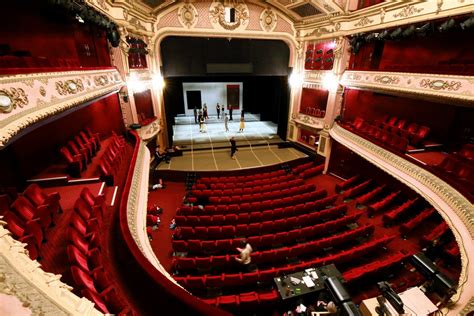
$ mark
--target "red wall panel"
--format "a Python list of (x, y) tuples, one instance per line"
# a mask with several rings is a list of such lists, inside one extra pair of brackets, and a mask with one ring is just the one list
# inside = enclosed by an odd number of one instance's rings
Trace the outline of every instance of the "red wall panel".
[(299, 112), (302, 113), (318, 117), (323, 117), (326, 110), (328, 96), (329, 92), (325, 90), (302, 88), (301, 103)]
[(140, 93), (136, 93), (134, 94), (135, 104), (140, 123), (145, 119), (154, 117), (154, 114), (152, 102), (151, 92), (150, 90), (146, 90), (146, 91)]

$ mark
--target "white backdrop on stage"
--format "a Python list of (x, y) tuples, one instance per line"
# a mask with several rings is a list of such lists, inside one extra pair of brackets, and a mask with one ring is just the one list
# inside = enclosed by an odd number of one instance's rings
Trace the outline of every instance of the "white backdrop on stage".
[(185, 110), (185, 114), (188, 115), (193, 116), (193, 109), (188, 109), (187, 96), (187, 91), (201, 91), (202, 104), (206, 103), (208, 110), (208, 115), (217, 115), (216, 108), (216, 104), (219, 103), (220, 105), (224, 104), (225, 112), (228, 113), (227, 106), (227, 85), (239, 85), (239, 109), (235, 109), (234, 105), (234, 114), (235, 112), (239, 113), (242, 108), (243, 90), (243, 82), (216, 82), (212, 83), (198, 82), (193, 83), (183, 83), (183, 94)]

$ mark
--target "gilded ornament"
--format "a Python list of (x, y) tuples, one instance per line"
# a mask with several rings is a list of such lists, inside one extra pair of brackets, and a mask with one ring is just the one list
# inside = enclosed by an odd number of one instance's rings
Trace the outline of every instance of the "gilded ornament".
[(360, 19), (355, 25), (356, 26), (362, 27), (372, 23), (374, 20), (368, 18), (368, 17), (364, 17)]
[(198, 13), (195, 7), (190, 3), (184, 3), (178, 11), (178, 16), (180, 23), (184, 26), (188, 28), (190, 28), (197, 22), (198, 14)]
[(400, 80), (398, 77), (394, 76), (388, 76), (384, 75), (386, 76), (375, 76), (374, 79), (375, 82), (386, 84), (397, 84), (401, 81)]
[(247, 26), (249, 19), (249, 11), (245, 3), (241, 2), (237, 3), (232, 6), (235, 11), (235, 22), (229, 22), (225, 20), (225, 6), (220, 2), (214, 2), (209, 12), (211, 22), (215, 24), (217, 23), (223, 28), (227, 30), (234, 30), (242, 26)]
[(330, 33), (334, 31), (324, 27), (319, 27), (321, 28), (317, 28), (311, 32), (305, 35), (304, 37), (314, 36), (318, 37), (324, 34), (326, 34)]
[(380, 19), (381, 23), (384, 23), (385, 14), (386, 14), (385, 10), (386, 9), (382, 8), (380, 10)]
[(23, 108), (29, 102), (24, 90), (20, 88), (11, 88), (7, 89), (0, 89), (0, 112), (6, 113), (10, 112), (17, 107)]
[(98, 76), (94, 77), (94, 82), (96, 86), (104, 86), (108, 84), (109, 82), (109, 78), (105, 75), (101, 75), (103, 76)]
[(75, 94), (84, 90), (84, 86), (83, 85), (82, 80), (78, 79), (74, 80), (72, 80), (60, 81), (56, 82), (56, 91), (61, 95)]
[(271, 32), (276, 27), (277, 21), (277, 16), (275, 12), (269, 8), (268, 8), (263, 11), (262, 12), (260, 16), (260, 24), (263, 29), (268, 32)]
[(424, 79), (420, 81), (420, 86), (424, 88), (429, 88), (435, 90), (441, 90), (456, 91), (460, 89), (462, 85), (461, 82), (457, 81), (451, 81), (451, 82), (443, 80), (438, 80)]
[(104, 0), (97, 0), (97, 3), (99, 6), (100, 7), (104, 10), (107, 11), (109, 11), (109, 9), (106, 4), (106, 1)]
[(44, 87), (42, 85), (39, 90), (40, 93), (44, 98), (46, 94), (46, 91)]
[(393, 15), (393, 17), (398, 18), (400, 17), (405, 18), (411, 16), (424, 10), (424, 8), (419, 8), (421, 9), (416, 8), (414, 5), (409, 5), (405, 7), (400, 11), (400, 12)]

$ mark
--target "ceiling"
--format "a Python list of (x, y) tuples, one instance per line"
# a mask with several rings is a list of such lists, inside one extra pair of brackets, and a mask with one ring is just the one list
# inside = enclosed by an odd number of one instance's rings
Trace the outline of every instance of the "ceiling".
[[(262, 0), (258, 1), (246, 1), (248, 2), (261, 3), (268, 6), (269, 4), (279, 9), (283, 12), (295, 22), (297, 22), (325, 16), (326, 14), (343, 13), (347, 0)], [(180, 2), (185, 0), (132, 0), (146, 5), (152, 9), (156, 14), (170, 5), (176, 2)], [(224, 1), (229, 3), (236, 2), (240, 2), (243, 0), (226, 0)], [(195, 0), (198, 1), (206, 1), (204, 0)], [(209, 0), (210, 3), (213, 0)]]

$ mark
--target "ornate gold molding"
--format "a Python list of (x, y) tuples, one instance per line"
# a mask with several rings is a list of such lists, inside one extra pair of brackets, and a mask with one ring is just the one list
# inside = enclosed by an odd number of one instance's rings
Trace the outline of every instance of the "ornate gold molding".
[[(474, 235), (474, 206), (460, 193), (448, 184), (426, 170), (408, 161), (341, 127), (336, 122), (330, 132), (331, 137), (395, 178), (406, 185), (426, 199), (440, 214), (448, 224), (453, 233), (460, 248), (462, 269), (458, 284), (457, 292), (452, 299), (466, 305), (472, 296), (472, 280), (474, 276), (472, 263), (474, 259), (473, 243)], [(459, 312), (464, 306), (454, 307)], [(466, 286), (469, 290), (463, 291)]]
[(99, 311), (95, 309), (93, 303), (84, 298), (81, 298), (71, 293), (71, 287), (61, 282), (60, 279), (61, 275), (57, 275), (45, 272), (41, 269), (41, 265), (36, 261), (32, 261), (28, 256), (27, 251), (22, 243), (12, 238), (9, 231), (3, 227), (6, 223), (0, 219), (0, 292), (10, 295), (14, 295), (22, 302), (24, 306), (29, 308), (33, 315), (102, 315)]
[(406, 94), (429, 96), (439, 98), (439, 97), (461, 101), (464, 103), (470, 103), (474, 102), (474, 80), (468, 76), (443, 75), (414, 73), (385, 72), (363, 71), (345, 71), (341, 80), (341, 84), (346, 87), (353, 87), (370, 89), (379, 91), (396, 92)]
[(274, 30), (277, 24), (277, 14), (270, 8), (266, 8), (268, 9), (263, 10), (260, 16), (260, 25), (265, 31), (270, 32)]
[(324, 118), (319, 118), (308, 115), (307, 115), (300, 113), (293, 112), (291, 116), (291, 121), (297, 126), (301, 126), (299, 125), (305, 126), (309, 128), (316, 129), (316, 130), (325, 128), (324, 127)]
[(196, 9), (192, 3), (183, 3), (181, 7), (178, 10), (178, 17), (181, 24), (185, 27), (189, 28), (194, 27), (194, 26), (197, 22), (198, 18), (198, 14)]
[[(415, 14), (422, 12), (425, 9), (423, 8), (417, 8), (413, 5), (408, 5), (405, 7), (399, 12), (393, 15), (394, 18), (400, 18), (400, 17), (404, 18), (409, 17)], [(438, 7), (437, 12), (439, 12), (440, 8), (441, 7)]]
[(249, 10), (246, 4), (242, 1), (237, 2), (231, 5), (232, 8), (235, 9), (235, 22), (227, 22), (225, 19), (225, 8), (224, 4), (218, 1), (216, 1), (211, 4), (209, 11), (209, 18), (214, 26), (220, 25), (219, 26), (226, 30), (231, 30), (244, 29), (248, 26), (250, 16), (249, 14)]
[(44, 73), (4, 76), (0, 77), (0, 102), (10, 100), (9, 108), (0, 113), (0, 148), (5, 146), (12, 138), (26, 128), (38, 122), (91, 100), (118, 90), (125, 84), (116, 69)]

